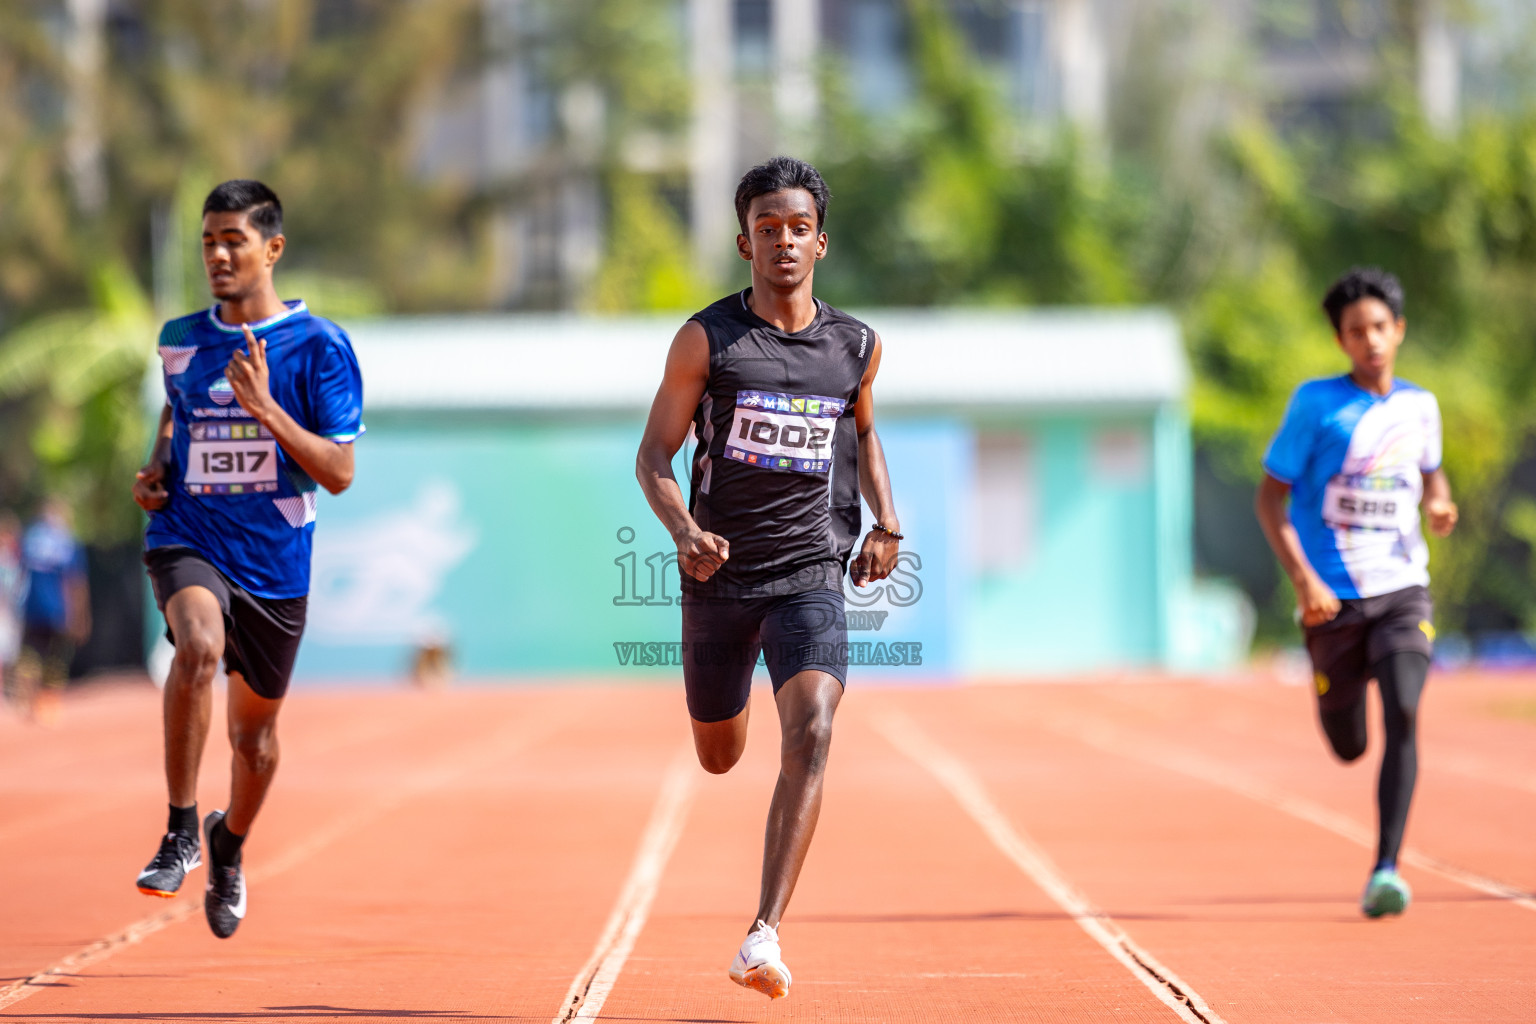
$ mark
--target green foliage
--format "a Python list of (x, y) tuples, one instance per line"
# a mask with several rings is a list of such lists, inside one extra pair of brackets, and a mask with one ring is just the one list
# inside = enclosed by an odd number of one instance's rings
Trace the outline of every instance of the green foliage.
[[(1057, 303), (1084, 304), (1159, 303), (1181, 313), (1195, 375), (1191, 415), (1199, 449), (1226, 485), (1249, 490), (1261, 475), (1260, 459), (1294, 388), (1303, 380), (1348, 370), (1318, 303), (1329, 282), (1351, 265), (1376, 262), (1400, 274), (1408, 294), (1409, 331), (1400, 372), (1437, 392), (1443, 410), (1448, 472), (1462, 509), (1462, 523), (1451, 541), (1431, 540), (1436, 595), (1447, 626), (1517, 626), (1536, 621), (1532, 508), (1510, 483), (1521, 453), (1533, 450), (1536, 409), (1529, 401), (1536, 374), (1536, 108), (1476, 111), (1454, 138), (1432, 134), (1401, 90), (1401, 63), (1390, 50), (1382, 57), (1390, 77), (1370, 116), (1344, 128), (1281, 131), (1251, 103), (1235, 102), (1224, 126), (1202, 137), (1178, 132), (1175, 119), (1144, 95), (1129, 99), (1142, 121), (1165, 125), (1160, 135), (1124, 118), (1109, 150), (1057, 130), (1047, 145), (1002, 102), (1000, 87), (968, 52), (940, 0), (906, 0), (917, 76), (914, 104), (897, 116), (875, 121), (854, 111), (835, 72), (828, 85), (829, 117), (819, 162), (835, 193), (829, 219), (832, 253), (817, 275), (828, 298), (850, 304)], [(1147, 46), (1125, 77), (1170, 104), (1182, 94), (1176, 70), (1152, 65)], [(1274, 628), (1289, 622), (1289, 597), (1282, 579), (1275, 594), (1254, 594)], [(1296, 5), (1268, 5), (1275, 33), (1307, 30), (1286, 21)], [(1147, 32), (1184, 32), (1176, 12)]]
[[(220, 179), (258, 176), (275, 184), (287, 207), (289, 249), (277, 279), (282, 292), (306, 297), (321, 315), (482, 306), (488, 291), (488, 229), (475, 183), (424, 183), (415, 166), (417, 110), (440, 93), (479, 58), (481, 5), (473, 0), (404, 4), (373, 0), (326, 6), (303, 0), (225, 6), (193, 0), (147, 0), (133, 6), (142, 31), (104, 47), (98, 68), (72, 71), (59, 45), (58, 4), (21, 0), (0, 10), (0, 185), (0, 434), (29, 440), (0, 450), (0, 505), (28, 506), (50, 491), (70, 498), (84, 537), (103, 542), (129, 537), (140, 523), (128, 487), (146, 444), (140, 388), (157, 328), (140, 282), (151, 279), (151, 250), (158, 248), (156, 292), (162, 318), (208, 302), (197, 239), (201, 199)], [(105, 194), (99, 205), (82, 186), (93, 146)], [(151, 225), (158, 219), (172, 237), (158, 243)]]
[[(617, 170), (609, 190), (610, 202), (607, 252), (585, 305), (597, 312), (658, 311), (696, 310), (708, 304), (715, 296), (702, 284), (691, 266), (683, 226), (648, 177)], [(634, 259), (637, 246), (645, 253), (645, 259)]]
[[(593, 183), (603, 197), (604, 250), (589, 288), (558, 300), (600, 311), (696, 308), (712, 296), (694, 271), (678, 197), (686, 193), (687, 63), (675, 0), (529, 0), (517, 6), (520, 36), (495, 31), (480, 0), (206, 3), (201, 0), (141, 0), (142, 39), (109, 50), (97, 79), (72, 78), (46, 20), (57, 4), (20, 0), (0, 7), (0, 153), (0, 433), (29, 443), (0, 445), (0, 504), (31, 501), (47, 489), (67, 493), (92, 537), (123, 537), (136, 522), (125, 484), (144, 443), (138, 378), (151, 353), (154, 323), (140, 283), (154, 279), (160, 315), (174, 315), (205, 301), (196, 229), (201, 196), (227, 176), (266, 177), (285, 197), (290, 245), (278, 285), (325, 316), (485, 307), (510, 238), (500, 213), (509, 205), (553, 206), (572, 182)], [(1243, 83), (1240, 54), (1183, 68), (1184, 42), (1206, 32), (1200, 4), (1148, 5), (1119, 81), (1107, 139), (1019, 115), (1003, 75), (972, 53), (943, 0), (903, 0), (914, 76), (911, 102), (891, 115), (869, 116), (849, 98), (848, 74), (826, 61), (817, 161), (833, 190), (830, 255), (817, 274), (822, 293), (837, 304), (1164, 304), (1182, 315), (1195, 376), (1192, 417), (1201, 454), (1230, 488), (1255, 483), (1261, 454), (1297, 382), (1345, 369), (1317, 300), (1329, 281), (1353, 263), (1382, 263), (1405, 280), (1410, 328), (1400, 370), (1439, 395), (1462, 526), (1449, 542), (1432, 541), (1437, 597), (1448, 625), (1536, 625), (1536, 503), (1515, 484), (1523, 455), (1536, 449), (1536, 205), (1536, 109), (1520, 91), (1472, 114), (1454, 138), (1436, 137), (1402, 96), (1405, 63), (1388, 53), (1382, 94), (1345, 127), (1280, 130)], [(551, 87), (551, 140), (538, 159), (500, 181), (421, 174), (422, 110), (473, 93), (481, 64), (509, 46)], [(94, 107), (108, 202), (94, 209), (78, 190), (80, 110)], [(1309, 37), (1311, 4), (1264, 3), (1260, 20), (1272, 38)], [(1283, 622), (1285, 592), (1254, 595)], [(1512, 44), (1510, 61), (1529, 64), (1530, 47)]]
[(131, 536), (139, 521), (121, 497), (142, 457), (146, 432), (138, 392), (150, 351), (144, 340), (153, 336), (155, 327), (149, 304), (127, 270), (111, 263), (93, 275), (94, 308), (87, 311), (66, 311), (38, 317), (0, 341), (0, 429), (30, 432), (30, 446), (5, 445), (0, 471), (33, 501), (47, 493), (67, 498), (77, 511), (81, 535), (93, 541), (110, 542)]
[(1293, 386), (1304, 378), (1348, 370), (1316, 303), (1329, 281), (1352, 264), (1376, 263), (1394, 270), (1405, 283), (1409, 331), (1398, 371), (1437, 393), (1444, 417), (1446, 468), (1462, 510), (1462, 522), (1451, 541), (1431, 540), (1436, 595), (1447, 626), (1522, 627), (1536, 615), (1536, 584), (1532, 580), (1530, 535), (1521, 532), (1523, 499), (1511, 492), (1510, 475), (1536, 428), (1536, 414), (1528, 400), (1536, 372), (1536, 111), (1514, 115), (1478, 114), (1452, 139), (1432, 135), (1408, 104), (1389, 104), (1393, 120), (1375, 137), (1345, 136), (1326, 148), (1316, 139), (1283, 140), (1259, 122), (1246, 122), (1227, 137), (1228, 177), (1241, 196), (1222, 270), (1187, 307), (1186, 325), (1197, 377), (1193, 419), (1198, 438), (1230, 480), (1257, 480), (1259, 456)]

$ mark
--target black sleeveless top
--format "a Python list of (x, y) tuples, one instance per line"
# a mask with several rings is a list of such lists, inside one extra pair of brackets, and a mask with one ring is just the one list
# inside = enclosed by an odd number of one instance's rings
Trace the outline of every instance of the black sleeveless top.
[(720, 300), (691, 318), (701, 323), (709, 339), (710, 361), (705, 392), (693, 418), (697, 447), (692, 457), (690, 511), (701, 529), (724, 536), (730, 544), (728, 561), (705, 584), (683, 574), (683, 589), (694, 594), (735, 598), (776, 596), (841, 587), (841, 577), (861, 530), (855, 406), (875, 340), (868, 326), (818, 300), (815, 320), (800, 332), (787, 333), (757, 316), (748, 304), (749, 289)]

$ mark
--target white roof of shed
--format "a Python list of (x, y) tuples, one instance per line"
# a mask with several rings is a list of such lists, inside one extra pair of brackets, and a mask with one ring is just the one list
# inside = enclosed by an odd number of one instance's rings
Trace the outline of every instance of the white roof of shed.
[[(876, 392), (881, 408), (991, 407), (1153, 404), (1179, 399), (1186, 393), (1188, 373), (1176, 320), (1160, 310), (886, 310), (857, 313), (880, 334), (885, 347)], [(683, 321), (682, 316), (602, 317), (570, 314), (397, 317), (346, 324), (362, 367), (367, 408), (561, 411), (646, 409), (656, 391), (669, 341)]]

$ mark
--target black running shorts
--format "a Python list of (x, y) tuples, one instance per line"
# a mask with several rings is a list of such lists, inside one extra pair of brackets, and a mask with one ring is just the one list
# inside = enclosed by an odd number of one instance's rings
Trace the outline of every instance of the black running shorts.
[[(163, 612), (174, 593), (191, 586), (202, 586), (214, 594), (223, 612), (225, 632), (224, 662), (228, 673), (239, 673), (256, 694), (267, 699), (282, 699), (287, 691), (306, 620), (307, 596), (284, 599), (261, 598), (244, 591), (195, 550), (181, 546), (153, 548), (144, 554), (158, 607)], [(173, 645), (177, 640), (168, 624), (166, 635)]]
[(807, 670), (821, 670), (846, 683), (847, 635), (843, 593), (837, 590), (816, 590), (787, 596), (748, 598), (728, 598), (682, 594), (682, 644), (687, 705), (692, 718), (703, 723), (734, 719), (748, 704), (754, 667), (761, 651), (776, 693), (792, 676)]
[(1432, 599), (1426, 587), (1414, 586), (1390, 593), (1362, 599), (1343, 599), (1338, 615), (1329, 622), (1305, 629), (1305, 636), (1314, 671), (1314, 679), (1320, 707), (1323, 711), (1344, 710), (1360, 700), (1377, 664), (1388, 655), (1401, 652), (1416, 652), (1432, 657), (1434, 632)]

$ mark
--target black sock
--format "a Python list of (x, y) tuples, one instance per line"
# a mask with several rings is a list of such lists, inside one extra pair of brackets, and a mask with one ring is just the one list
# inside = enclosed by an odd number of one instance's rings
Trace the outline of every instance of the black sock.
[(1395, 864), (1398, 858), (1417, 774), (1416, 721), (1418, 704), (1430, 665), (1429, 659), (1418, 652), (1396, 652), (1382, 659), (1375, 668), (1383, 705), (1385, 745), (1378, 783), (1379, 833), (1378, 864)]
[(168, 831), (177, 832), (196, 837), (199, 830), (197, 807), (195, 803), (189, 807), (178, 807), (174, 805), (169, 805)]
[(211, 852), (220, 864), (234, 867), (240, 863), (242, 846), (245, 836), (235, 834), (227, 828), (224, 821), (220, 820), (210, 833), (209, 837)]

